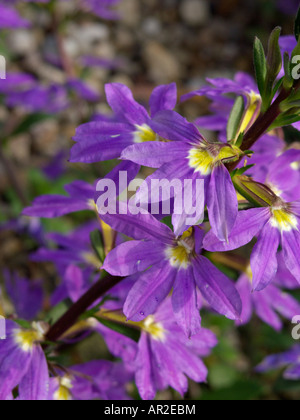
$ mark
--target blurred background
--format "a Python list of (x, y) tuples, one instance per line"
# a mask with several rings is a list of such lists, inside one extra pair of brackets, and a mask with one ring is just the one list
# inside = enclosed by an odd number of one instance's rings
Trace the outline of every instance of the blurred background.
[[(178, 85), (179, 93), (183, 94), (203, 85), (206, 78), (223, 77), (232, 78), (238, 70), (253, 74), (252, 47), (254, 35), (259, 36), (265, 45), (271, 30), (280, 24), (284, 35), (292, 34), (294, 14), (299, 2), (291, 0), (123, 0), (116, 7), (119, 20), (104, 20), (81, 8), (76, 0), (54, 2), (48, 5), (26, 3), (19, 5), (18, 10), (32, 25), (28, 28), (0, 30), (0, 53), (7, 59), (7, 74), (25, 73), (48, 91), (34, 87), (28, 95), (12, 86), (7, 94), (7, 80), (0, 81), (0, 126), (1, 130), (0, 165), (0, 273), (5, 269), (30, 279), (42, 278), (46, 289), (50, 290), (59, 281), (53, 264), (38, 264), (31, 262), (29, 256), (39, 245), (32, 235), (42, 235), (42, 228), (48, 231), (67, 232), (89, 218), (89, 214), (82, 213), (56, 220), (39, 221), (19, 217), (22, 208), (30, 203), (38, 194), (63, 193), (63, 185), (76, 179), (92, 182), (107, 173), (115, 162), (90, 165), (68, 164), (67, 159), (76, 127), (100, 114), (109, 114), (109, 109), (105, 102), (104, 85), (108, 82), (120, 82), (129, 86), (138, 100), (146, 105), (153, 87), (175, 81)], [(279, 334), (256, 319), (246, 327), (236, 329), (233, 323), (221, 317), (208, 315), (203, 322), (217, 333), (221, 343), (208, 361), (210, 373), (208, 386), (191, 385), (189, 398), (214, 399), (299, 399), (300, 383), (285, 382), (278, 373), (260, 376), (253, 373), (253, 368), (267, 354), (288, 349), (293, 343), (290, 336), (291, 325), (287, 323), (285, 333)], [(108, 354), (99, 337), (92, 337), (77, 346), (72, 355), (72, 362), (89, 360)], [(197, 98), (182, 105), (180, 110), (190, 121), (207, 113), (209, 102), (204, 98)], [(81, 79), (91, 89), (89, 93), (70, 88), (65, 92), (66, 83), (74, 79)], [(5, 313), (14, 313), (5, 287), (2, 287), (0, 306)], [(176, 394), (163, 394), (161, 398), (177, 398)], [(43, 310), (47, 310), (49, 303), (45, 295)], [(71, 356), (65, 354), (66, 364)]]

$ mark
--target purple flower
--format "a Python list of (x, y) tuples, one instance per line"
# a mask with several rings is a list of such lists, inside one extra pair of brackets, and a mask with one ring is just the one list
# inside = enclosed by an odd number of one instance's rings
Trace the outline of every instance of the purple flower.
[[(65, 189), (69, 196), (57, 195), (44, 195), (36, 198), (31, 206), (24, 209), (22, 214), (26, 216), (48, 218), (55, 218), (75, 212), (86, 210), (96, 211), (96, 206), (95, 199), (97, 195), (96, 192), (96, 187), (89, 184), (83, 181), (75, 181), (70, 184), (66, 185)], [(120, 194), (126, 189), (128, 185), (136, 176), (139, 171), (140, 167), (134, 163), (130, 162), (122, 162), (103, 178), (114, 182)], [(121, 174), (126, 171), (127, 179), (127, 183), (122, 182)]]
[(60, 401), (73, 400), (81, 401), (101, 399), (102, 400), (128, 400), (130, 399), (126, 393), (124, 386), (132, 379), (132, 375), (126, 371), (121, 363), (115, 363), (107, 361), (98, 360), (85, 363), (81, 365), (72, 366), (62, 371), (57, 371), (57, 376), (50, 379), (50, 385), (49, 400), (56, 400)]
[(139, 274), (134, 285), (129, 293), (124, 306), (124, 312), (127, 318), (137, 322), (154, 313), (160, 304), (168, 295), (173, 287), (172, 303), (175, 316), (178, 323), (189, 337), (200, 332), (200, 317), (197, 302), (196, 284), (200, 290), (202, 295), (213, 309), (231, 319), (237, 319), (241, 311), (241, 303), (239, 295), (230, 280), (220, 272), (216, 268), (211, 262), (200, 254), (202, 246), (202, 234), (200, 228), (190, 229), (178, 238), (166, 225), (159, 222), (149, 213), (133, 216), (122, 210), (122, 214), (101, 216), (103, 220), (115, 230), (135, 239), (120, 245), (109, 253), (102, 268), (115, 276), (127, 276)]
[(29, 26), (29, 22), (21, 17), (18, 13), (13, 7), (1, 4), (0, 7), (0, 28), (8, 28), (15, 29)]
[(258, 240), (251, 255), (251, 266), (253, 274), (253, 288), (257, 291), (263, 290), (274, 278), (278, 269), (277, 252), (280, 244), (281, 244), (286, 265), (295, 278), (299, 280), (300, 272), (300, 263), (298, 258), (300, 250), (299, 224), (300, 222), (300, 202), (287, 203), (278, 197), (275, 198), (272, 206), (247, 210), (239, 212), (236, 223), (230, 235), (227, 243), (219, 241), (212, 231), (208, 233), (204, 240), (204, 248), (212, 252), (219, 251), (227, 251), (239, 248), (250, 242), (256, 236)]
[(29, 321), (34, 319), (41, 310), (43, 302), (43, 290), (40, 280), (31, 281), (31, 280), (19, 277), (17, 273), (11, 273), (7, 270), (4, 270), (3, 275), (4, 275), (6, 290), (14, 305), (18, 317)]
[(242, 300), (243, 306), (241, 317), (241, 321), (237, 321), (237, 325), (242, 325), (248, 323), (251, 318), (253, 310), (261, 320), (269, 325), (279, 332), (282, 328), (282, 322), (276, 312), (291, 321), (296, 314), (300, 314), (300, 305), (297, 300), (288, 294), (283, 292), (278, 286), (272, 284), (267, 286), (263, 291), (252, 293), (252, 276), (251, 269), (249, 269), (249, 275), (245, 274), (241, 276), (236, 286)]
[[(221, 143), (213, 143), (204, 139), (194, 124), (189, 123), (177, 113), (170, 111), (162, 111), (152, 124), (163, 137), (174, 141), (165, 143), (156, 142), (139, 144), (128, 147), (122, 154), (122, 158), (150, 167), (160, 168), (146, 180), (149, 186), (146, 196), (143, 192), (137, 197), (141, 203), (148, 203), (148, 191), (151, 191), (151, 197), (160, 197), (161, 182), (165, 180), (169, 181), (180, 180), (183, 184), (185, 180), (195, 180), (199, 179), (204, 181), (205, 194), (204, 201), (207, 206), (211, 225), (214, 232), (221, 240), (227, 240), (229, 234), (234, 225), (238, 211), (238, 203), (236, 193), (229, 173), (224, 164), (236, 160), (243, 155), (239, 148), (233, 145)], [(176, 235), (180, 234), (188, 227), (183, 223), (185, 218), (174, 215), (173, 220)], [(190, 194), (190, 202), (194, 204), (196, 194), (194, 182)], [(151, 180), (156, 180), (155, 184)]]
[(129, 88), (120, 84), (114, 83), (106, 85), (106, 92), (107, 100), (115, 115), (116, 121), (96, 121), (85, 124), (79, 127), (76, 132), (74, 139), (76, 143), (71, 150), (71, 162), (77, 162), (90, 163), (119, 158), (123, 150), (129, 146), (136, 143), (151, 142), (158, 140), (158, 135), (151, 127), (151, 123), (160, 112), (161, 110), (172, 109), (176, 106), (177, 98), (176, 85), (174, 84), (159, 87), (154, 90), (150, 100), (151, 118), (145, 108), (135, 101)]
[(300, 380), (300, 344), (296, 344), (291, 350), (280, 354), (268, 356), (256, 369), (258, 372), (262, 373), (273, 370), (285, 367), (289, 367), (284, 371), (284, 378), (290, 380)]
[(75, 181), (70, 184), (66, 185), (65, 189), (69, 196), (70, 197), (59, 195), (47, 195), (41, 196), (35, 199), (32, 206), (24, 209), (22, 214), (26, 216), (36, 217), (51, 218), (59, 217), (71, 213), (84, 210), (95, 210), (95, 203), (94, 201), (95, 191), (93, 186), (83, 181)]
[(85, 82), (80, 79), (74, 79), (69, 79), (67, 83), (67, 86), (72, 90), (81, 98), (86, 100), (90, 102), (95, 102), (99, 101), (100, 97), (99, 93), (97, 92)]
[[(253, 160), (250, 161), (256, 165), (248, 171), (248, 175), (253, 176), (256, 182), (264, 183), (266, 185), (275, 193), (286, 201), (295, 201), (300, 199), (299, 185), (300, 181), (300, 172), (299, 168), (300, 155), (300, 151), (295, 149), (290, 149), (283, 152), (279, 152), (277, 157), (267, 159), (263, 163), (263, 156), (255, 153)], [(269, 142), (267, 146), (271, 146)], [(257, 161), (258, 165), (255, 164)]]
[[(197, 382), (205, 382), (207, 377), (207, 369), (201, 359), (209, 355), (212, 348), (216, 346), (217, 340), (212, 332), (203, 328), (189, 340), (174, 319), (171, 300), (169, 297), (158, 309), (155, 314), (147, 317), (138, 323), (130, 321), (126, 324), (142, 331), (138, 343), (99, 324), (96, 328), (104, 337), (109, 346), (110, 351), (117, 357), (121, 357), (129, 370), (135, 372), (135, 381), (141, 397), (145, 400), (154, 399), (157, 391), (161, 391), (170, 386), (183, 395), (187, 392), (188, 386), (187, 376)], [(104, 310), (103, 315), (109, 317), (111, 312)], [(114, 318), (117, 312), (112, 311)], [(119, 319), (122, 320), (122, 314)]]
[(81, 0), (83, 5), (89, 10), (96, 15), (105, 19), (109, 20), (113, 20), (118, 18), (119, 16), (117, 12), (111, 9), (121, 1), (119, 0)]
[(47, 362), (43, 351), (39, 343), (43, 341), (45, 332), (40, 323), (33, 323), (31, 330), (24, 330), (12, 321), (6, 320), (6, 329), (7, 339), (0, 341), (0, 369), (1, 373), (0, 390), (0, 400), (4, 400), (11, 397), (12, 392), (18, 385), (19, 400), (47, 400), (49, 388), (49, 378)]

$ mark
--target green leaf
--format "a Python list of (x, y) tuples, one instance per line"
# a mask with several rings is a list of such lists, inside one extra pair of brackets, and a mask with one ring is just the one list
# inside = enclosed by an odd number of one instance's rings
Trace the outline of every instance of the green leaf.
[(103, 264), (105, 257), (104, 245), (102, 235), (100, 231), (100, 230), (97, 229), (90, 233), (90, 238), (93, 248), (97, 255), (101, 263)]
[(110, 320), (97, 317), (95, 317), (99, 322), (108, 328), (125, 336), (131, 339), (136, 342), (138, 342), (140, 338), (140, 333), (139, 331), (135, 329), (120, 323), (115, 322)]
[(53, 115), (41, 113), (36, 113), (25, 117), (24, 119), (19, 125), (9, 136), (9, 137), (18, 135), (27, 132), (31, 127), (48, 119), (53, 118)]
[(231, 112), (227, 127), (227, 137), (228, 141), (234, 140), (236, 137), (244, 112), (245, 108), (243, 96), (239, 96), (236, 100)]
[(32, 326), (30, 322), (20, 319), (15, 319), (14, 322), (16, 323), (20, 326), (25, 329), (30, 329), (28, 330), (32, 329)]
[(300, 29), (300, 6), (296, 17), (294, 29), (294, 32), (296, 40), (299, 41)]
[(71, 306), (66, 302), (68, 301), (64, 301), (62, 302), (61, 302), (50, 310), (46, 316), (45, 321), (51, 324), (53, 324), (63, 315), (64, 315), (69, 308)]
[(282, 57), (281, 50), (279, 44), (279, 38), (281, 33), (281, 29), (280, 27), (276, 27), (272, 32), (270, 37), (269, 40), (267, 60), (267, 72), (269, 77), (275, 81), (282, 67)]
[(287, 126), (288, 126), (295, 123), (300, 121), (300, 115), (296, 114), (291, 115), (287, 115), (283, 114), (284, 115), (280, 115), (269, 128), (269, 131), (271, 131), (276, 128)]
[(263, 96), (265, 88), (265, 83), (267, 72), (267, 66), (264, 48), (259, 38), (256, 37), (254, 43), (254, 64), (257, 83), (260, 94)]

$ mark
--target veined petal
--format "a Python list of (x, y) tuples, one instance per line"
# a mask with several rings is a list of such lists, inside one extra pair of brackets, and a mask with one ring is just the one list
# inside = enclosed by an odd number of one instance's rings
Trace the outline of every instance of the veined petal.
[(134, 215), (130, 213), (130, 207), (123, 203), (120, 203), (120, 209), (122, 209), (122, 213), (128, 213), (126, 214), (111, 214), (101, 215), (101, 219), (115, 230), (135, 239), (140, 240), (148, 239), (168, 244), (172, 244), (175, 238), (173, 232), (166, 225), (158, 222), (150, 213)]
[(293, 229), (292, 231), (282, 233), (282, 243), (283, 253), (285, 261), (286, 266), (296, 279), (299, 283), (300, 275), (300, 261), (299, 257), (300, 253), (300, 235), (298, 230)]
[(143, 400), (152, 400), (155, 398), (156, 392), (153, 375), (152, 366), (152, 357), (149, 339), (148, 334), (142, 333), (138, 346), (138, 352), (137, 357), (135, 363), (135, 375), (136, 385), (138, 389), (140, 395)]
[(165, 139), (169, 140), (178, 141), (182, 141), (188, 143), (194, 143), (198, 144), (203, 138), (197, 128), (194, 124), (190, 123), (183, 117), (174, 111), (169, 111), (167, 110), (165, 111), (158, 112), (149, 124), (152, 129), (159, 135)]
[(242, 311), (242, 304), (241, 299), (232, 281), (231, 281), (212, 264), (209, 260), (202, 256), (198, 256), (194, 261), (194, 274), (196, 282), (203, 296), (214, 310), (230, 319), (239, 319)]
[(197, 299), (196, 286), (193, 274), (193, 270), (191, 266), (187, 269), (178, 271), (175, 282), (172, 297), (172, 302), (173, 310), (177, 323), (183, 330), (188, 338), (200, 332), (201, 327), (201, 320), (198, 307), (197, 306)]
[(19, 385), (19, 399), (27, 401), (45, 401), (48, 399), (49, 385), (49, 376), (47, 363), (46, 358), (42, 349), (40, 346), (34, 346), (32, 354), (32, 359), (26, 374), (21, 381)]
[(129, 123), (133, 124), (137, 124), (141, 125), (149, 120), (149, 116), (145, 108), (136, 102), (133, 97), (131, 90), (126, 86), (122, 84), (116, 83), (112, 83), (105, 86), (105, 90), (107, 98), (108, 103), (112, 109), (116, 114), (121, 116), (126, 119)]
[(122, 159), (126, 159), (139, 164), (145, 166), (153, 168), (159, 168), (164, 164), (176, 160), (185, 159), (188, 153), (189, 147), (185, 144), (178, 142), (164, 142), (157, 141), (153, 142), (148, 142), (135, 144), (128, 147), (122, 152), (121, 157)]
[(253, 275), (253, 286), (254, 290), (259, 291), (263, 290), (274, 278), (277, 272), (278, 267), (277, 256), (276, 256), (280, 242), (280, 233), (278, 229), (271, 226), (270, 223), (267, 223), (262, 230), (258, 238), (258, 240), (252, 252), (251, 259), (251, 267)]
[(161, 265), (155, 266), (143, 273), (141, 275), (129, 293), (124, 306), (124, 313), (128, 319), (138, 322), (150, 315), (154, 313), (162, 301), (167, 297), (171, 290), (176, 276), (177, 270), (171, 267), (172, 266), (163, 262)]
[(56, 218), (71, 213), (89, 209), (88, 201), (83, 201), (79, 199), (58, 195), (45, 195), (36, 198), (30, 207), (25, 208), (22, 213), (23, 215), (33, 217), (52, 218)]
[[(280, 331), (282, 327), (282, 323), (279, 317), (276, 313), (272, 307), (272, 304), (268, 301), (267, 296), (269, 291), (269, 287), (263, 291), (257, 292), (253, 295), (253, 301), (256, 313), (260, 319), (272, 327), (275, 331)], [(268, 286), (272, 288), (272, 285)]]
[(171, 84), (159, 86), (154, 89), (150, 98), (149, 105), (150, 103), (151, 116), (153, 116), (160, 111), (167, 110), (173, 110), (177, 103), (177, 88), (176, 83), (171, 83)]
[(127, 133), (125, 134), (121, 134), (115, 137), (107, 137), (100, 140), (94, 137), (88, 138), (86, 140), (78, 142), (72, 147), (71, 151), (70, 162), (92, 163), (119, 158), (123, 150), (127, 147), (132, 144), (133, 138), (132, 133)]
[(207, 194), (207, 203), (209, 218), (213, 231), (219, 240), (228, 242), (228, 238), (235, 224), (238, 213), (238, 204), (236, 192), (232, 182), (230, 174), (223, 164), (218, 164), (213, 168)]
[(237, 290), (240, 295), (242, 302), (242, 311), (241, 315), (240, 320), (236, 321), (237, 325), (242, 325), (246, 324), (251, 320), (253, 309), (251, 290), (251, 286), (250, 281), (247, 275), (242, 275), (236, 285)]
[(113, 249), (107, 256), (102, 267), (106, 271), (115, 276), (127, 276), (138, 272), (142, 272), (151, 266), (160, 262), (164, 257), (164, 252), (165, 246), (151, 241), (131, 241), (122, 244)]
[(204, 248), (209, 251), (213, 252), (220, 251), (218, 252), (234, 250), (239, 248), (245, 245), (251, 241), (258, 233), (261, 229), (267, 222), (270, 219), (271, 215), (269, 208), (256, 208), (251, 210), (239, 211), (236, 222), (233, 228), (229, 237), (228, 243), (219, 241), (219, 240), (215, 235), (212, 230), (208, 233), (204, 239)]
[(175, 359), (174, 354), (172, 350), (168, 345), (157, 340), (151, 340), (151, 344), (152, 352), (154, 356), (156, 364), (160, 367), (160, 375), (165, 377), (169, 385), (173, 388), (183, 396), (187, 392), (188, 386), (188, 382), (186, 377), (182, 371), (182, 368), (179, 364), (179, 367)]

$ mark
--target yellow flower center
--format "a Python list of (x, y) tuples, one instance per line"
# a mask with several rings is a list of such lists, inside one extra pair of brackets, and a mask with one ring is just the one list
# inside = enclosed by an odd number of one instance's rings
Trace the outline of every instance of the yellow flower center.
[(16, 343), (17, 343), (24, 352), (28, 352), (32, 351), (34, 345), (38, 342), (43, 341), (44, 337), (44, 335), (42, 331), (37, 323), (33, 323), (33, 330), (29, 330), (25, 331), (21, 330), (16, 330), (14, 335)]
[(189, 162), (189, 166), (194, 169), (195, 172), (199, 172), (203, 175), (209, 175), (212, 171), (215, 164), (222, 161), (235, 160), (241, 155), (240, 149), (235, 146), (222, 146), (215, 144), (216, 149), (213, 150), (214, 146), (213, 144), (211, 153), (206, 147), (198, 148), (196, 147), (191, 149), (188, 156)]
[(286, 231), (288, 232), (294, 229), (297, 229), (298, 224), (297, 219), (293, 214), (288, 211), (284, 209), (272, 209), (272, 213), (273, 215), (271, 219), (271, 224), (274, 228), (275, 227), (281, 231)]
[(142, 329), (153, 337), (155, 340), (164, 341), (166, 332), (164, 329), (162, 324), (158, 322), (155, 322), (155, 320), (154, 316), (149, 316), (143, 321), (143, 325)]
[(194, 244), (193, 229), (192, 227), (185, 231), (182, 235), (178, 240), (175, 246), (169, 247), (166, 250), (166, 256), (172, 266), (179, 269), (185, 269), (189, 266), (190, 262), (191, 255), (194, 250)]
[(73, 386), (72, 385), (71, 379), (68, 377), (66, 376), (60, 379), (60, 384), (58, 389), (54, 394), (54, 400), (59, 401), (68, 401), (72, 400), (72, 395), (70, 391), (70, 388), (71, 390)]
[(146, 124), (142, 124), (144, 125), (136, 125), (134, 126), (138, 129), (133, 133), (134, 135), (134, 142), (136, 143), (140, 143), (152, 141), (156, 141), (158, 138), (157, 134)]

